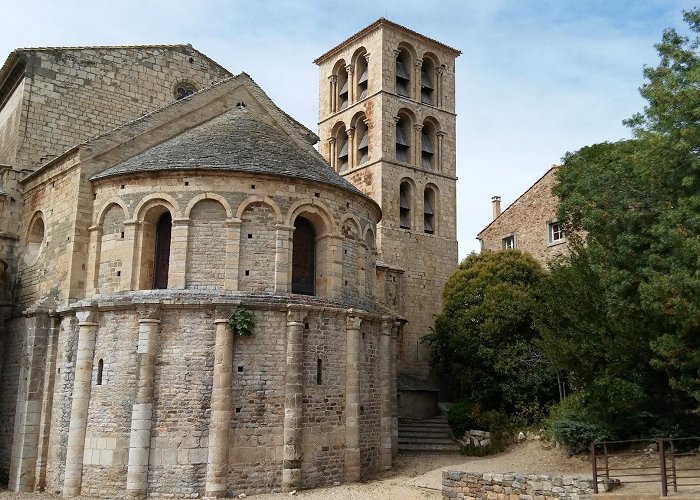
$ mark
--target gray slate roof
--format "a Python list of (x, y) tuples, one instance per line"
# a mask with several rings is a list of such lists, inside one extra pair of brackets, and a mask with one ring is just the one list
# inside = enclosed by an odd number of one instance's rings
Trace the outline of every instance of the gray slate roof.
[(312, 146), (303, 146), (296, 142), (282, 129), (264, 122), (245, 109), (235, 109), (171, 138), (123, 162), (110, 167), (92, 176), (91, 180), (132, 173), (180, 170), (215, 170), (278, 175), (324, 183), (343, 188), (365, 196), (360, 191), (334, 171), (329, 166)]

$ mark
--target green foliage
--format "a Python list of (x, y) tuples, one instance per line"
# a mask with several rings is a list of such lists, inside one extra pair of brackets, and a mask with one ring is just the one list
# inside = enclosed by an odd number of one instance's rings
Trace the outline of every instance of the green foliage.
[(229, 319), (228, 326), (237, 336), (252, 336), (255, 323), (255, 319), (253, 313), (249, 311), (242, 306), (238, 306)]
[(552, 423), (549, 430), (556, 441), (563, 444), (571, 455), (575, 454), (584, 453), (590, 450), (590, 445), (595, 441), (602, 441), (609, 440), (610, 436), (605, 429), (593, 424), (575, 420), (558, 420)]
[(488, 431), (491, 435), (490, 444), (486, 446), (478, 446), (470, 445), (460, 447), (461, 454), (472, 456), (482, 456), (503, 451), (511, 441), (514, 427), (512, 420), (503, 414), (494, 410), (482, 411), (479, 404), (466, 400), (460, 400), (449, 407), (446, 415), (453, 432), (456, 437), (462, 438), (467, 431), (472, 430)]
[(498, 410), (510, 414), (535, 402), (541, 405), (551, 400), (556, 387), (550, 367), (539, 349), (537, 331), (533, 328), (532, 315), (538, 299), (537, 291), (545, 273), (533, 257), (516, 250), (469, 255), (448, 280), (443, 291), (443, 310), (436, 320), (435, 330), (425, 338), (435, 345), (435, 367), (444, 381), (449, 381), (448, 387), (454, 398), (467, 398), (479, 404), (481, 408)]
[(691, 38), (668, 29), (657, 47), (661, 61), (657, 67), (645, 68), (646, 81), (640, 92), (647, 101), (645, 110), (628, 121), (636, 136), (633, 140), (598, 144), (567, 154), (557, 174), (558, 184), (554, 190), (560, 200), (558, 216), (573, 243), (572, 255), (552, 265), (551, 273), (542, 280), (541, 299), (535, 313), (535, 324), (542, 334), (542, 350), (555, 367), (565, 372), (576, 397), (553, 408), (549, 420), (554, 436), (569, 441), (573, 450), (600, 431), (620, 439), (649, 435), (658, 432), (678, 432), (678, 422), (689, 420), (700, 399), (700, 187), (700, 10), (696, 9), (684, 14), (690, 28)]

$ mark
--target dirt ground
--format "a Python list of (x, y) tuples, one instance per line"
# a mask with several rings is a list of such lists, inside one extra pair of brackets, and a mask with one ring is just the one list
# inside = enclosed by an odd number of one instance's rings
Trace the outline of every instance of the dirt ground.
[[(589, 457), (569, 457), (560, 449), (551, 447), (539, 441), (529, 441), (511, 447), (502, 453), (486, 457), (467, 457), (454, 453), (425, 454), (400, 454), (394, 468), (380, 473), (370, 480), (361, 483), (347, 484), (297, 492), (294, 497), (306, 500), (435, 500), (441, 498), (441, 475), (443, 470), (458, 470), (472, 472), (502, 472), (535, 473), (587, 477), (592, 476)], [(625, 485), (617, 492), (626, 494), (637, 493), (660, 494), (660, 486), (658, 482)], [(1, 491), (0, 500), (23, 499), (43, 500), (64, 498), (56, 495), (33, 493), (19, 494)], [(624, 467), (637, 468), (642, 473), (644, 467), (650, 464), (658, 464), (658, 457), (650, 457), (625, 459)], [(287, 492), (250, 496), (256, 500), (278, 500), (291, 497)], [(700, 489), (680, 489), (679, 493), (695, 495), (700, 499)], [(683, 464), (686, 468), (700, 468), (696, 457)]]

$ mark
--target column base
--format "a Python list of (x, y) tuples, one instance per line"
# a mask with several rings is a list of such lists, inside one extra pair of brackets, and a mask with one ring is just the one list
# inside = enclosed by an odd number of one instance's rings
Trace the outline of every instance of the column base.
[(347, 449), (345, 455), (345, 478), (347, 482), (356, 482), (360, 481), (361, 475), (361, 470), (360, 449)]
[(283, 469), (282, 484), (282, 488), (284, 492), (290, 492), (301, 488), (301, 470), (299, 467), (294, 469)]

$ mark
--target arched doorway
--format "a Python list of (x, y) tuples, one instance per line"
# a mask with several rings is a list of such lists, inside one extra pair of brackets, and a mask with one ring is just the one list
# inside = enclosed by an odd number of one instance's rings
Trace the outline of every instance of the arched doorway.
[(315, 295), (315, 239), (316, 235), (314, 227), (310, 221), (302, 217), (297, 217), (294, 224), (295, 228), (293, 234), (292, 271), (292, 293), (311, 295)]
[(159, 217), (156, 224), (156, 228), (154, 268), (154, 276), (153, 289), (167, 289), (168, 285), (169, 262), (172, 224), (172, 218), (170, 212), (166, 212)]

